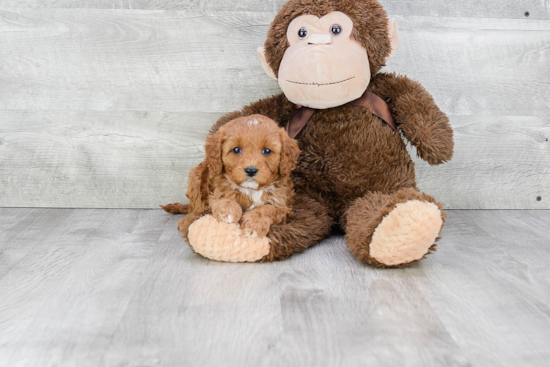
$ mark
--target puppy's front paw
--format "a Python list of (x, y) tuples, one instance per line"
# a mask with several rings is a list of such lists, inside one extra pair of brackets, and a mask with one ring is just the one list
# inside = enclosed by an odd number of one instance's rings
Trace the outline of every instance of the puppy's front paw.
[(268, 233), (270, 229), (272, 222), (271, 218), (264, 216), (256, 212), (252, 211), (244, 214), (242, 220), (241, 227), (245, 235), (252, 238), (265, 237)]
[(242, 216), (242, 209), (236, 202), (228, 200), (220, 200), (222, 201), (215, 202), (212, 206), (212, 213), (215, 218), (226, 223), (238, 223)]

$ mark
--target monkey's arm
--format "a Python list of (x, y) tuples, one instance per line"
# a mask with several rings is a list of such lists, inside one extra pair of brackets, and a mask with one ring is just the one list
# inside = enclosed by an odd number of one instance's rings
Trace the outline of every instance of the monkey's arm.
[(405, 136), (417, 149), (418, 156), (432, 165), (438, 165), (452, 159), (454, 146), (453, 137), (453, 130), (449, 123), (449, 119), (439, 108), (435, 103), (432, 97), (419, 83), (404, 76), (399, 76), (394, 73), (381, 73), (374, 78), (372, 91), (383, 99), (387, 101), (393, 116)]
[(215, 133), (220, 127), (236, 118), (258, 114), (266, 116), (281, 124), (289, 120), (291, 115), (295, 110), (294, 105), (285, 98), (284, 94), (279, 94), (267, 98), (256, 101), (238, 111), (231, 112), (221, 117), (211, 129), (211, 133)]

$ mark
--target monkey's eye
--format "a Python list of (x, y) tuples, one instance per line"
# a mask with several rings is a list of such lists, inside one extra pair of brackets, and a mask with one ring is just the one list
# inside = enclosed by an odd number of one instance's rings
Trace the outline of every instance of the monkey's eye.
[(234, 154), (240, 154), (242, 151), (243, 150), (239, 147), (236, 147), (232, 150)]
[(263, 149), (262, 153), (265, 155), (270, 155), (272, 152), (270, 149), (266, 148), (264, 149)]
[(331, 27), (331, 32), (334, 36), (338, 36), (342, 31), (342, 27), (340, 25), (336, 24)]
[(308, 33), (307, 28), (304, 27), (302, 28), (298, 31), (298, 36), (301, 40), (302, 39), (306, 38)]

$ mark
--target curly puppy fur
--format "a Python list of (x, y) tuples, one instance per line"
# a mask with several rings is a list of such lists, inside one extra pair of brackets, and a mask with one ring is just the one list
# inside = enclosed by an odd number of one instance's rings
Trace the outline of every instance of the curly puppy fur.
[[(296, 141), (292, 140), (274, 121), (263, 116), (255, 115), (236, 119), (225, 125), (214, 134), (207, 137), (205, 148), (206, 152), (206, 161), (191, 171), (187, 196), (190, 201), (189, 207), (175, 202), (162, 208), (171, 213), (190, 212), (199, 216), (210, 212), (216, 219), (230, 223), (240, 223), (244, 231), (249, 235), (262, 237), (266, 235), (273, 224), (285, 223), (290, 214), (294, 195), (292, 180), (290, 178), (291, 171), (295, 168), (300, 151)], [(180, 226), (185, 233), (190, 220), (186, 218)], [(257, 171), (252, 177), (246, 170), (254, 167)]]
[[(414, 164), (407, 151), (405, 139), (415, 146), (419, 157), (434, 165), (443, 163), (451, 159), (453, 154), (453, 131), (446, 116), (438, 107), (431, 96), (419, 83), (393, 73), (378, 73), (391, 49), (387, 25), (387, 14), (376, 0), (289, 0), (272, 23), (265, 46), (268, 63), (276, 73), (288, 44), (285, 32), (290, 22), (300, 15), (311, 14), (321, 17), (332, 11), (342, 11), (354, 21), (353, 37), (364, 46), (368, 53), (372, 75), (369, 90), (386, 101), (402, 134), (397, 133), (382, 120), (365, 109), (350, 104), (318, 111), (296, 138), (302, 151), (297, 167), (292, 174), (297, 197), (293, 213), (286, 223), (273, 225), (268, 235), (273, 244), (271, 252), (263, 261), (282, 260), (318, 242), (330, 234), (330, 224), (337, 224), (347, 232), (348, 245), (357, 258), (363, 262), (384, 267), (369, 255), (369, 244), (377, 226), (396, 205), (408, 200), (420, 200), (442, 206), (432, 198), (419, 192), (416, 185)], [(230, 113), (220, 119), (211, 130), (213, 134), (234, 118), (258, 114), (264, 115), (278, 122), (281, 127), (285, 127), (296, 108), (282, 93), (253, 103), (238, 111)]]

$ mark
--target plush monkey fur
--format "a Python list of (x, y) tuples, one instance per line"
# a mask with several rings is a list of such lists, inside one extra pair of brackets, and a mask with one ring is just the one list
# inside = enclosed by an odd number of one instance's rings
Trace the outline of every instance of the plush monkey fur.
[[(333, 11), (343, 12), (353, 20), (354, 28), (351, 38), (363, 44), (368, 53), (372, 77), (368, 90), (386, 100), (402, 134), (395, 133), (390, 126), (367, 110), (350, 104), (318, 111), (296, 138), (302, 153), (297, 167), (293, 174), (296, 196), (293, 212), (287, 223), (273, 226), (268, 236), (271, 241), (271, 251), (262, 261), (282, 260), (315, 244), (329, 235), (333, 224), (340, 226), (345, 232), (349, 248), (361, 262), (383, 267), (402, 267), (418, 261), (424, 256), (409, 259), (402, 263), (381, 262), (372, 256), (373, 237), (378, 236), (376, 246), (392, 246), (388, 239), (375, 234), (386, 219), (405, 225), (423, 226), (422, 218), (415, 218), (404, 204), (439, 213), (438, 224), (442, 227), (445, 217), (441, 210), (442, 206), (430, 196), (419, 192), (416, 185), (414, 164), (406, 149), (405, 139), (415, 146), (419, 157), (434, 165), (449, 161), (453, 154), (453, 132), (446, 115), (439, 109), (430, 95), (420, 84), (405, 77), (394, 74), (379, 73), (391, 51), (388, 29), (388, 17), (381, 5), (375, 0), (290, 0), (282, 9), (273, 22), (265, 46), (265, 54), (268, 63), (276, 74), (288, 44), (286, 34), (289, 23), (299, 15), (310, 14), (321, 17)], [(282, 94), (255, 102), (221, 118), (212, 129), (212, 134), (226, 123), (238, 117), (256, 114), (264, 115), (285, 126), (297, 108)], [(196, 219), (187, 217), (179, 226), (187, 239), (189, 225)], [(425, 250), (425, 254), (435, 249), (433, 238)], [(402, 230), (419, 230), (423, 229), (411, 227)]]

